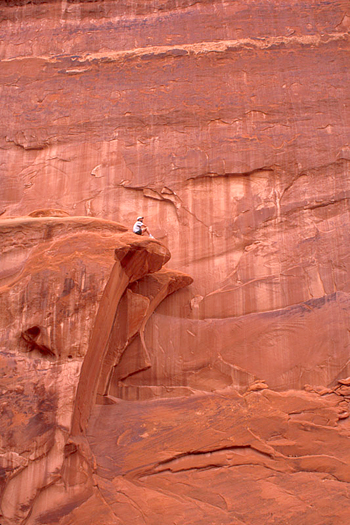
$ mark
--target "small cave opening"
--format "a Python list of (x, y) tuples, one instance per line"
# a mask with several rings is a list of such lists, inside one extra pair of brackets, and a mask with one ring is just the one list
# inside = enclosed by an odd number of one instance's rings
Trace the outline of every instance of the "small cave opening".
[(27, 329), (21, 333), (21, 337), (27, 344), (26, 352), (38, 351), (42, 357), (49, 358), (51, 359), (56, 357), (55, 353), (47, 344), (43, 343), (46, 338), (42, 331), (40, 327), (35, 325)]
[(41, 331), (39, 327), (38, 326), (34, 326), (30, 328), (29, 328), (25, 331), (22, 334), (23, 338), (28, 341), (31, 341), (37, 339), (40, 334)]

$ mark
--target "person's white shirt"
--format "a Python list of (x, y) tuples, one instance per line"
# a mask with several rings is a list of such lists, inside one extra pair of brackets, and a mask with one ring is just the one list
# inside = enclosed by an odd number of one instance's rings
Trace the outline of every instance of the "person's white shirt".
[(133, 228), (133, 232), (140, 235), (141, 233), (142, 235), (142, 230), (143, 222), (141, 220), (137, 220), (134, 225)]

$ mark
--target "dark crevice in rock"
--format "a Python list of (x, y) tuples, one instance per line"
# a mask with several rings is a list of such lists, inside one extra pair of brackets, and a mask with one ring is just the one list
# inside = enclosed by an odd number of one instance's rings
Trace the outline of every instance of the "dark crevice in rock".
[(22, 338), (28, 345), (28, 352), (35, 350), (39, 351), (43, 357), (48, 358), (52, 358), (56, 357), (56, 354), (50, 347), (40, 341), (47, 338), (43, 334), (41, 329), (37, 326), (32, 326), (26, 330), (21, 333)]

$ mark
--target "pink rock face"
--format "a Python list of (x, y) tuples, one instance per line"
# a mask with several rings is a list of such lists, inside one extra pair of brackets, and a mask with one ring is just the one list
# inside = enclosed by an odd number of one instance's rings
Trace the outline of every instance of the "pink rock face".
[[(29, 217), (0, 220), (0, 229), (4, 264), (1, 273), (1, 359), (2, 379), (1, 421), (2, 435), (0, 461), (2, 486), (1, 512), (6, 523), (35, 523), (54, 508), (58, 517), (68, 501), (72, 509), (93, 494), (92, 455), (84, 436), (91, 411), (96, 401), (114, 403), (109, 396), (109, 379), (130, 341), (138, 335), (142, 341), (145, 326), (153, 311), (166, 296), (191, 283), (192, 279), (185, 274), (161, 268), (171, 258), (168, 249), (153, 238), (126, 233), (126, 228), (117, 223), (86, 217), (50, 216), (52, 209)], [(137, 291), (127, 287), (134, 282), (138, 283)], [(143, 342), (144, 353), (148, 349)], [(140, 370), (135, 362), (135, 371)]]
[[(345, 524), (349, 518), (347, 487), (350, 479), (349, 462), (349, 427), (339, 427), (339, 396), (331, 395), (326, 398), (302, 392), (277, 393), (266, 389), (260, 392), (251, 392), (241, 396), (231, 391), (179, 399), (148, 402), (120, 403), (111, 407), (96, 407), (90, 423), (89, 438), (97, 463), (95, 481), (110, 518), (118, 517), (114, 523), (127, 523), (131, 516), (134, 523), (223, 523), (228, 525), (243, 523), (325, 523), (334, 521)], [(94, 522), (87, 514), (96, 502), (92, 500), (62, 523)]]
[[(203, 365), (203, 340), (217, 340), (206, 349), (202, 386), (248, 385), (251, 376), (266, 380), (276, 388), (299, 388), (308, 383), (332, 385), (341, 375), (349, 376), (348, 361), (349, 331), (345, 304), (349, 287), (348, 280), (349, 114), (348, 66), (349, 48), (349, 19), (344, 2), (313, 2), (306, 5), (296, 0), (266, 6), (265, 2), (232, 3), (212, 2), (150, 3), (142, 1), (129, 5), (112, 2), (24, 3), (1, 6), (2, 101), (0, 140), (2, 155), (2, 212), (5, 217), (27, 214), (38, 208), (59, 208), (75, 215), (86, 215), (119, 221), (130, 226), (141, 212), (152, 233), (171, 250), (173, 267), (194, 277), (192, 291), (184, 293), (181, 305), (178, 298), (166, 301), (167, 331), (174, 326), (173, 312), (189, 319), (187, 328), (162, 342), (170, 367), (186, 386)], [(164, 332), (164, 319), (152, 318), (144, 337), (158, 340)], [(226, 369), (241, 370), (238, 381), (222, 370), (222, 359)], [(162, 370), (155, 376), (152, 385), (165, 385)], [(295, 310), (303, 303), (311, 315)], [(190, 346), (198, 359), (187, 353)], [(140, 386), (147, 380), (140, 374)]]
[[(0, 243), (1, 440), (0, 447), (1, 525), (23, 524), (144, 523), (148, 525), (183, 523), (349, 524), (347, 498), (349, 386), (349, 244), (350, 151), (349, 142), (349, 2), (282, 0), (277, 2), (204, 0), (108, 1), (19, 0), (0, 4), (0, 162), (1, 166)], [(130, 234), (132, 225), (141, 213), (155, 240)]]

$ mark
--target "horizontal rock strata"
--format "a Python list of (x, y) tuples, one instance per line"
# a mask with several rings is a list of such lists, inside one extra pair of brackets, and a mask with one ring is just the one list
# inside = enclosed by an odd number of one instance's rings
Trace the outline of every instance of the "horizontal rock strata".
[[(250, 524), (328, 525), (349, 523), (348, 486), (349, 314), (350, 177), (349, 116), (349, 6), (346, 0), (295, 0), (261, 1), (175, 0), (136, 1), (11, 0), (0, 2), (0, 163), (1, 167), (0, 234), (1, 455), (1, 525), (160, 524)], [(140, 213), (156, 240), (133, 236), (129, 230)], [(172, 253), (171, 270), (165, 264)]]
[(134, 523), (189, 523), (193, 524), (212, 523), (236, 524), (256, 522), (322, 524), (336, 522), (346, 525), (349, 517), (347, 486), (349, 482), (349, 426), (344, 407), (348, 402), (339, 389), (325, 393), (293, 392), (277, 393), (260, 386), (257, 392), (247, 392), (243, 396), (227, 391), (188, 398), (142, 402), (122, 402), (111, 407), (96, 407), (89, 427), (89, 438), (97, 462), (95, 495), (68, 518), (62, 520), (62, 524), (86, 522), (93, 523), (89, 515), (99, 497), (107, 518), (106, 523), (126, 523), (131, 515)]
[[(0, 143), (2, 162), (2, 196), (0, 212), (6, 217), (28, 214), (39, 208), (63, 209), (70, 214), (98, 217), (131, 225), (141, 212), (152, 232), (172, 252), (172, 267), (195, 277), (192, 292), (166, 301), (170, 331), (172, 310), (203, 322), (187, 330), (200, 336), (180, 342), (194, 348), (196, 357), (202, 354), (202, 339), (217, 339), (217, 320), (225, 320), (227, 338), (210, 349), (206, 364), (215, 368), (215, 386), (224, 387), (231, 381), (226, 373), (219, 379), (222, 358), (240, 375), (232, 383), (247, 386), (256, 375), (279, 388), (300, 388), (306, 383), (334, 384), (343, 371), (347, 375), (348, 322), (341, 312), (348, 293), (349, 197), (349, 92), (348, 88), (349, 18), (347, 2), (309, 1), (249, 2), (143, 2), (8, 1), (0, 6), (0, 41), (2, 110), (0, 120)], [(324, 297), (328, 327), (316, 335), (314, 322), (295, 310), (297, 304), (312, 308)], [(171, 365), (185, 387), (203, 365), (200, 359), (192, 361), (192, 368), (179, 367), (180, 356), (175, 355)], [(312, 366), (300, 360), (295, 341), (300, 341), (313, 355)], [(143, 337), (151, 339), (164, 330), (153, 316)], [(264, 335), (249, 332), (246, 344), (242, 345), (252, 320), (257, 313)], [(153, 376), (153, 386), (166, 387), (161, 373)], [(267, 370), (255, 354), (257, 346), (268, 363)], [(175, 351), (167, 341), (161, 344), (170, 357)], [(271, 315), (277, 320), (271, 330)], [(147, 380), (140, 377), (140, 387)]]

